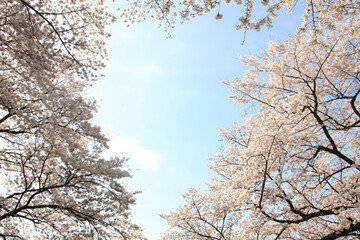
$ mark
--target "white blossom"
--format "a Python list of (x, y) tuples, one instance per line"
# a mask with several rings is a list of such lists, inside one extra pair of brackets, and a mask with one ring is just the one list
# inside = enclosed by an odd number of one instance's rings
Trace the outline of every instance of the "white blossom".
[(129, 220), (129, 206), (134, 203), (134, 193), (126, 190), (119, 180), (130, 176), (125, 166), (126, 157), (118, 157), (103, 159), (100, 154), (107, 146), (108, 141), (101, 132), (100, 128), (90, 123), (96, 110), (96, 103), (86, 98), (86, 90), (97, 77), (95, 72), (102, 68), (107, 55), (104, 40), (108, 36), (104, 27), (115, 19), (107, 12), (101, 1), (92, 3), (85, 1), (68, 0), (52, 1), (2, 0), (0, 4), (0, 137), (1, 141), (0, 156), (1, 195), (0, 200), (0, 236), (4, 239), (108, 239), (113, 236), (119, 239), (140, 239), (140, 229)]
[[(287, 41), (282, 43), (270, 42), (267, 49), (257, 56), (244, 56), (240, 60), (249, 67), (242, 78), (235, 78), (224, 81), (236, 103), (253, 104), (256, 113), (246, 118), (243, 124), (234, 123), (232, 129), (220, 131), (224, 143), (219, 154), (212, 156), (210, 167), (216, 174), (203, 194), (191, 188), (184, 196), (186, 202), (178, 211), (163, 215), (170, 227), (163, 239), (317, 239), (354, 239), (359, 237), (360, 203), (359, 167), (360, 151), (359, 139), (360, 115), (360, 81), (359, 77), (360, 39), (359, 3), (355, 1), (308, 1), (307, 10), (308, 14), (303, 25), (306, 29), (297, 33)], [(243, 24), (250, 24), (244, 17)]]
[(215, 18), (217, 20), (221, 20), (223, 16), (222, 14), (217, 14)]

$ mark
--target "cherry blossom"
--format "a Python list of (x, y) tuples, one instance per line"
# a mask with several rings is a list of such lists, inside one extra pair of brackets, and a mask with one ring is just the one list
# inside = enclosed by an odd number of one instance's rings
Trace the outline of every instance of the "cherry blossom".
[(107, 239), (111, 237), (119, 239), (142, 239), (140, 228), (131, 222), (129, 208), (135, 201), (134, 196), (137, 192), (129, 192), (120, 180), (129, 176), (125, 157), (102, 158), (101, 153), (107, 146), (108, 141), (99, 128), (91, 123), (97, 104), (86, 97), (86, 90), (97, 77), (95, 72), (103, 67), (106, 54), (104, 40), (108, 35), (103, 28), (115, 19), (100, 2), (92, 2), (71, 0), (51, 1), (5, 0), (0, 2), (0, 168), (1, 183), (0, 204), (0, 238), (5, 239)]
[(302, 29), (287, 41), (282, 43), (270, 42), (267, 49), (256, 56), (241, 56), (241, 62), (250, 67), (241, 78), (228, 79), (224, 82), (236, 103), (252, 106), (252, 114), (247, 116), (243, 123), (235, 122), (230, 130), (222, 130), (221, 134), (224, 144), (220, 153), (211, 158), (211, 167), (215, 175), (204, 194), (191, 189), (184, 196), (186, 203), (178, 211), (163, 215), (170, 227), (164, 238), (169, 239), (341, 239), (358, 239), (360, 230), (359, 186), (360, 160), (359, 129), (360, 125), (359, 98), (360, 89), (359, 42), (360, 36), (359, 3), (352, 1), (309, 1), (307, 8), (309, 18), (305, 17)]

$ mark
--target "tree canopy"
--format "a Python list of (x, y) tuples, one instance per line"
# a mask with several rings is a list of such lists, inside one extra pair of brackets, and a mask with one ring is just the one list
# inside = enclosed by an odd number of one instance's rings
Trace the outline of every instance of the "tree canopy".
[(236, 103), (242, 103), (253, 106), (251, 114), (241, 123), (235, 122), (230, 130), (222, 130), (221, 135), (224, 144), (220, 153), (211, 158), (211, 168), (216, 175), (208, 185), (207, 191), (201, 193), (195, 189), (190, 189), (184, 196), (186, 203), (177, 211), (163, 216), (171, 227), (163, 238), (168, 239), (343, 239), (358, 239), (360, 235), (359, 188), (359, 166), (360, 89), (359, 42), (360, 24), (359, 17), (360, 3), (356, 1), (308, 1), (307, 10), (303, 25), (296, 34), (287, 41), (282, 43), (270, 42), (267, 49), (258, 55), (241, 57), (241, 61), (250, 67), (241, 78), (235, 78), (224, 81)]
[(140, 229), (129, 220), (129, 206), (134, 203), (134, 192), (127, 191), (120, 180), (130, 175), (124, 164), (127, 159), (121, 156), (108, 159), (101, 158), (101, 153), (107, 146), (108, 141), (99, 128), (91, 123), (97, 104), (86, 97), (86, 90), (96, 78), (96, 71), (104, 67), (103, 59), (107, 58), (103, 40), (109, 35), (104, 31), (105, 26), (115, 18), (107, 12), (101, 1), (90, 3), (86, 1), (49, 1), (5, 0), (0, 2), (0, 143), (1, 147), (0, 154), (1, 193), (0, 200), (0, 238), (5, 239), (108, 239), (113, 236), (122, 239), (143, 238), (139, 235)]
[[(303, 24), (292, 38), (282, 43), (270, 43), (267, 50), (256, 56), (241, 57), (241, 61), (250, 67), (243, 77), (225, 80), (235, 102), (251, 105), (256, 113), (247, 117), (244, 123), (234, 123), (232, 128), (221, 132), (224, 144), (220, 153), (211, 158), (211, 168), (216, 175), (209, 184), (205, 194), (191, 188), (184, 196), (186, 203), (178, 211), (163, 216), (171, 226), (164, 239), (356, 239), (360, 237), (359, 193), (359, 139), (360, 113), (358, 96), (360, 92), (359, 65), (360, 4), (357, 0), (340, 1), (307, 0)], [(120, 180), (131, 176), (125, 166), (126, 157), (102, 158), (102, 151), (107, 148), (108, 139), (91, 122), (97, 104), (86, 97), (86, 90), (97, 77), (97, 71), (103, 67), (107, 55), (104, 40), (109, 35), (104, 28), (116, 18), (107, 11), (103, 1), (66, 0), (54, 1), (2, 0), (0, 4), (0, 139), (0, 237), (4, 239), (144, 239), (140, 228), (129, 220), (130, 210), (136, 192), (128, 192)], [(217, 19), (221, 19), (220, 5), (231, 1), (185, 0), (178, 3), (170, 0), (152, 0), (148, 1), (131, 1), (120, 13), (127, 23), (133, 23), (150, 15), (161, 21), (167, 31), (172, 28), (175, 20), (185, 21), (213, 10), (218, 10)], [(234, 0), (234, 5), (244, 5), (244, 13), (239, 16), (238, 29), (258, 29), (270, 27), (274, 18), (283, 11), (290, 11), (297, 2), (292, 0), (263, 1), (259, 4), (249, 0)], [(265, 15), (253, 20), (253, 8), (261, 4), (265, 7)]]

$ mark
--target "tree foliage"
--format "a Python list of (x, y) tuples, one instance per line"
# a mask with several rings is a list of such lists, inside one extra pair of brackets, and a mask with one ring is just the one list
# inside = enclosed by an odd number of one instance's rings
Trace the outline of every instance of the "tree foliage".
[[(251, 30), (259, 31), (265, 27), (270, 29), (273, 25), (273, 21), (280, 14), (287, 12), (292, 12), (293, 8), (297, 5), (299, 1), (293, 0), (275, 0), (271, 1), (267, 0), (258, 1), (250, 0), (192, 0), (183, 0), (179, 1), (169, 0), (127, 0), (129, 3), (121, 8), (117, 9), (121, 11), (121, 17), (123, 17), (125, 22), (128, 26), (146, 19), (150, 17), (160, 21), (159, 27), (163, 27), (169, 35), (176, 22), (179, 21), (182, 23), (191, 19), (214, 11), (216, 12), (215, 19), (219, 20), (222, 19), (221, 8), (221, 4), (232, 4), (239, 9), (239, 15), (237, 23), (235, 25), (236, 29)], [(332, 23), (332, 17), (339, 19), (349, 15), (356, 14), (358, 6), (356, 0), (342, 1), (306, 0), (306, 9), (304, 15), (304, 22), (300, 29), (305, 30), (310, 23), (314, 29), (322, 26), (331, 27)], [(256, 9), (257, 14), (254, 14), (254, 9)], [(331, 18), (327, 15), (331, 12)]]
[(359, 143), (360, 111), (359, 95), (360, 91), (360, 50), (360, 24), (359, 17), (360, 3), (356, 1), (308, 1), (307, 10), (303, 25), (295, 35), (287, 41), (282, 43), (270, 42), (267, 50), (256, 56), (241, 57), (241, 61), (250, 67), (244, 74), (243, 79), (235, 78), (224, 81), (236, 103), (251, 104), (256, 112), (245, 119), (244, 123), (234, 123), (231, 129), (222, 131), (221, 135), (224, 145), (220, 153), (211, 158), (211, 168), (217, 176), (208, 184), (208, 190), (203, 194), (193, 189), (184, 195), (186, 202), (178, 211), (163, 216), (171, 227), (163, 238), (171, 239), (358, 239), (360, 235), (360, 147)]
[[(150, 17), (160, 21), (159, 27), (163, 26), (166, 32), (170, 32), (176, 21), (184, 22), (201, 15), (217, 10), (216, 19), (221, 19), (222, 15), (220, 12), (220, 8), (221, 4), (229, 4), (232, 0), (226, 0), (222, 1), (218, 0), (183, 0), (179, 1), (167, 0), (152, 0), (148, 1), (134, 0), (136, 1), (128, 0), (130, 2), (128, 6), (122, 9), (122, 14), (120, 15), (126, 19), (123, 21), (129, 25), (141, 20), (145, 20), (150, 14)], [(238, 29), (251, 29), (260, 30), (262, 26), (271, 27), (272, 25), (273, 19), (278, 16), (279, 12), (290, 11), (296, 2), (292, 0), (285, 1), (281, 0), (271, 1), (265, 0), (256, 3), (252, 0), (233, 0), (233, 5), (242, 5), (242, 13), (239, 17), (236, 27)], [(262, 7), (264, 11), (264, 15), (259, 18), (253, 18), (253, 12), (254, 8), (260, 8)]]
[(90, 3), (86, 1), (67, 0), (55, 1), (2, 0), (0, 4), (0, 165), (1, 182), (0, 201), (0, 238), (5, 239), (106, 239), (113, 237), (120, 239), (142, 238), (139, 234), (140, 229), (129, 220), (129, 206), (134, 203), (134, 192), (128, 192), (119, 180), (130, 176), (124, 165), (126, 157), (103, 159), (100, 154), (107, 145), (107, 140), (101, 133), (99, 127), (90, 124), (96, 107), (95, 102), (86, 98), (85, 90), (96, 77), (96, 71), (104, 66), (103, 60), (107, 56), (103, 41), (108, 35), (104, 30), (105, 26), (115, 18), (107, 12), (101, 1)]

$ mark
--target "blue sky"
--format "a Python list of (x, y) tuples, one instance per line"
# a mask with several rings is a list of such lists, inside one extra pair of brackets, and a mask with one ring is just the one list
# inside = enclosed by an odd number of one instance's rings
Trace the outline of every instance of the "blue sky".
[(241, 109), (247, 106), (234, 106), (221, 82), (226, 79), (241, 75), (246, 68), (239, 63), (238, 55), (254, 54), (265, 48), (268, 40), (282, 41), (292, 35), (300, 24), (302, 10), (299, 6), (293, 14), (280, 16), (276, 21), (273, 29), (247, 33), (245, 44), (241, 45), (244, 32), (235, 30), (235, 24), (242, 10), (231, 4), (221, 6), (222, 20), (215, 20), (216, 11), (182, 24), (178, 23), (172, 31), (172, 38), (168, 39), (162, 29), (157, 28), (157, 21), (148, 21), (126, 28), (120, 19), (108, 29), (112, 36), (108, 41), (109, 60), (106, 68), (102, 72), (107, 75), (95, 83), (89, 94), (98, 101), (99, 111), (96, 115), (95, 121), (111, 139), (109, 154), (116, 155), (127, 152), (130, 157), (129, 165), (134, 177), (126, 182), (130, 189), (143, 191), (137, 198), (137, 205), (132, 207), (134, 222), (142, 226), (149, 240), (158, 240), (166, 229), (166, 223), (158, 214), (176, 210), (182, 203), (181, 193), (190, 187), (205, 189), (205, 182), (212, 176), (207, 167), (209, 157), (218, 152), (221, 144), (218, 134), (220, 128), (228, 128), (233, 121), (241, 121)]

